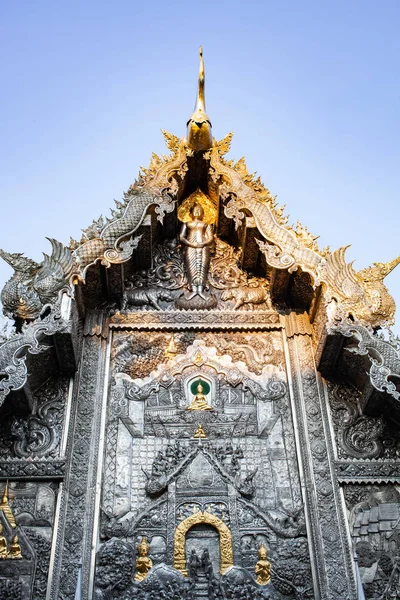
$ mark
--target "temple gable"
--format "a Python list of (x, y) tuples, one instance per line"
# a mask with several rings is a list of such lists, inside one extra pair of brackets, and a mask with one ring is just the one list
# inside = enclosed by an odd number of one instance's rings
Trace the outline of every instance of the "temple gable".
[(79, 239), (65, 245), (50, 238), (51, 251), (40, 264), (18, 253), (0, 252), (15, 271), (0, 293), (4, 309), (13, 326), (0, 345), (0, 596), (19, 600), (106, 600), (170, 598), (222, 600), (226, 598), (352, 600), (359, 598), (386, 600), (400, 594), (399, 401), (400, 343), (389, 333), (396, 308), (383, 280), (400, 258), (357, 271), (345, 259), (345, 249), (319, 249), (316, 239), (301, 223), (291, 227), (276, 199), (258, 178), (248, 172), (244, 159), (235, 162), (227, 158), (233, 134), (216, 141), (205, 105), (205, 69), (201, 50), (196, 104), (184, 138), (163, 131), (169, 155), (154, 155), (107, 219), (95, 219)]

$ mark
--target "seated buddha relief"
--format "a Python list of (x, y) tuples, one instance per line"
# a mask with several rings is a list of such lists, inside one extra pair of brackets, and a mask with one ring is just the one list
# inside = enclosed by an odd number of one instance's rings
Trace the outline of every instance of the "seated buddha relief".
[(194, 395), (191, 402), (192, 403), (188, 406), (188, 410), (213, 410), (208, 402), (207, 397), (210, 391), (210, 385), (206, 382), (199, 379), (191, 384), (190, 389)]

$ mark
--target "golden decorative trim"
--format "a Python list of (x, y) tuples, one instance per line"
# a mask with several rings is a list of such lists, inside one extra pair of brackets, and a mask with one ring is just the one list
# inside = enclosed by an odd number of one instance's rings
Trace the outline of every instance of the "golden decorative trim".
[(233, 566), (233, 558), (232, 535), (230, 529), (216, 516), (206, 511), (198, 511), (180, 523), (175, 530), (174, 543), (174, 567), (187, 577), (186, 565), (185, 546), (186, 535), (190, 528), (201, 523), (209, 524), (216, 528), (219, 534), (220, 540), (220, 575), (224, 574), (229, 567)]

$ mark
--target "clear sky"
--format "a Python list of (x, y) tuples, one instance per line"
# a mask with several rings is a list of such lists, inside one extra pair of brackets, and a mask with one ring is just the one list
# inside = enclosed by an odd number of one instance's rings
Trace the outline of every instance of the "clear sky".
[[(169, 2), (124, 0), (103, 1), (3, 0), (0, 4), (1, 89), (0, 100), (0, 151), (1, 247), (10, 252), (22, 251), (37, 261), (51, 248), (44, 236), (54, 237), (66, 244), (96, 217), (109, 211), (137, 176), (139, 165), (147, 166), (152, 152), (166, 152), (160, 127), (183, 137), (186, 123), (194, 107), (198, 66), (198, 45), (204, 45), (207, 111), (217, 140), (234, 130), (231, 158), (246, 157), (249, 170), (258, 172), (269, 189), (287, 209), (293, 222), (299, 219), (331, 249), (352, 243), (347, 256), (359, 270), (374, 261), (387, 261), (399, 254), (400, 121), (399, 116), (400, 0), (240, 1)], [(385, 280), (400, 307), (400, 266)], [(13, 271), (0, 262), (0, 287)]]

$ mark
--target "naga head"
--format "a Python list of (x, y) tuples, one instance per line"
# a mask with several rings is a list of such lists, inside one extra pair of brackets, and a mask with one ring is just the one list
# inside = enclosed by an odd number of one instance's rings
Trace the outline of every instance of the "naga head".
[(39, 267), (38, 263), (28, 258), (21, 253), (9, 253), (1, 249), (0, 250), (0, 257), (12, 267), (16, 273), (21, 275), (33, 277), (37, 271)]
[(378, 262), (374, 262), (372, 266), (366, 268), (358, 272), (358, 275), (362, 278), (364, 282), (372, 283), (373, 282), (382, 282), (385, 277), (400, 263), (400, 255), (398, 257), (386, 263)]
[(202, 47), (200, 47), (200, 65), (198, 83), (198, 92), (194, 111), (187, 124), (187, 141), (190, 148), (195, 151), (205, 151), (211, 148), (213, 143), (212, 132), (212, 126), (208, 116), (207, 117), (205, 106), (205, 96), (204, 92), (205, 86), (205, 80), (204, 65)]

